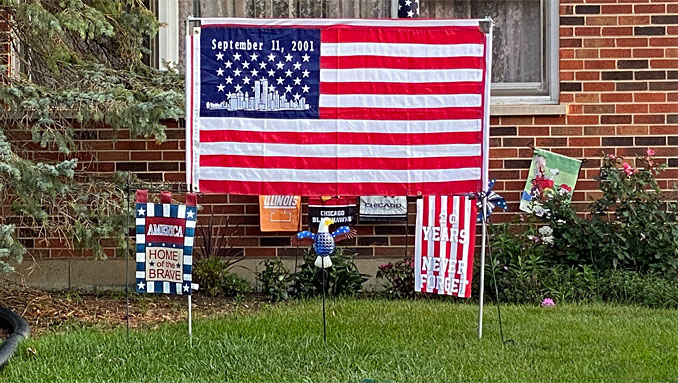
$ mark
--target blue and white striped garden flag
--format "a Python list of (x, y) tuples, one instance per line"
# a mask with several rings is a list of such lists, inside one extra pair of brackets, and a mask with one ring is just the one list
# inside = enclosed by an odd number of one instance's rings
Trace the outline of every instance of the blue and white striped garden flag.
[(147, 190), (138, 190), (136, 194), (136, 291), (142, 293), (158, 293), (186, 295), (190, 295), (193, 288), (192, 281), (192, 265), (193, 245), (197, 216), (196, 195), (192, 193), (186, 193), (186, 205), (171, 204), (172, 197), (170, 192), (161, 192), (161, 204), (149, 203)]

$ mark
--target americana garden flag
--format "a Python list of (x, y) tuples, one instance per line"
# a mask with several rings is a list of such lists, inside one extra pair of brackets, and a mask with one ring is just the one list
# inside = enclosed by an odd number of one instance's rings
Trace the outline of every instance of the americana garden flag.
[(490, 35), (484, 32), (482, 20), (254, 19), (202, 19), (202, 26), (187, 37), (187, 183), (200, 192), (260, 195), (381, 195), (454, 194), (479, 192), (486, 183), (488, 143)]
[(148, 202), (148, 195), (147, 190), (137, 190), (136, 197), (135, 215), (136, 219), (136, 291), (141, 293), (190, 294), (195, 287), (192, 283), (192, 267), (193, 243), (197, 216), (196, 195), (192, 193), (186, 193), (186, 204), (171, 204), (172, 197), (170, 192), (161, 192), (161, 204)]

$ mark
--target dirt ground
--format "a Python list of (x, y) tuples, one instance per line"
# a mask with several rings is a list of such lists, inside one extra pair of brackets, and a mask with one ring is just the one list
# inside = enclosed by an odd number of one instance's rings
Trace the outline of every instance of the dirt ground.
[[(89, 293), (75, 291), (47, 292), (0, 279), (0, 305), (8, 308), (25, 318), (29, 324), (33, 336), (49, 331), (59, 331), (74, 327), (93, 326), (104, 328), (124, 328), (126, 324), (126, 302), (124, 292), (111, 292)], [(185, 321), (187, 317), (187, 298), (183, 296), (156, 294), (142, 295), (131, 292), (129, 317), (130, 327), (154, 327), (161, 323)], [(254, 296), (236, 300), (228, 298), (214, 298), (193, 294), (193, 318), (212, 317), (237, 312), (254, 311), (265, 302)], [(0, 328), (0, 340), (6, 336), (6, 331)]]

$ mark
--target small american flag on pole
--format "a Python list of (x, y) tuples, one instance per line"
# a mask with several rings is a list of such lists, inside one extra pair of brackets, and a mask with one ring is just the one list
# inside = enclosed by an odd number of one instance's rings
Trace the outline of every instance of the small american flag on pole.
[(398, 18), (419, 18), (419, 0), (398, 0)]
[(487, 54), (490, 42), (480, 27), (481, 20), (425, 20), (239, 19), (202, 19), (202, 26), (187, 38), (187, 183), (206, 193), (313, 195), (384, 195), (451, 194), (476, 192), (482, 189), (487, 157)]

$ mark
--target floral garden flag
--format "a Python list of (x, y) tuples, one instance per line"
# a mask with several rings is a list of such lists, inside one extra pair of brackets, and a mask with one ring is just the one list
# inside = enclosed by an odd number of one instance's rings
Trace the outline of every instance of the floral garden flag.
[(578, 174), (581, 167), (581, 160), (570, 158), (565, 156), (540, 149), (535, 149), (533, 158), (528, 175), (528, 180), (521, 196), (520, 206), (520, 210), (530, 213), (533, 212), (538, 215), (543, 214), (544, 210), (542, 206), (543, 202), (557, 193), (563, 195), (572, 195), (578, 178)]

